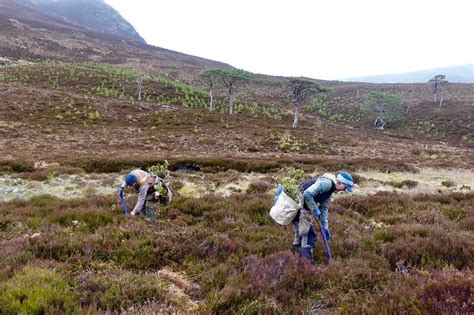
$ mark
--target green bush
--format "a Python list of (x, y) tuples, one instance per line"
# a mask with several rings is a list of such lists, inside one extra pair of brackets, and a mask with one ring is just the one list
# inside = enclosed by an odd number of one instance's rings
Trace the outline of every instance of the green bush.
[(284, 152), (299, 152), (301, 149), (301, 144), (298, 140), (298, 139), (291, 137), (291, 135), (285, 135), (281, 137), (279, 145), (279, 149)]
[(286, 194), (290, 197), (297, 202), (298, 202), (300, 194), (299, 187), (299, 185), (302, 179), (304, 174), (303, 170), (298, 168), (290, 167), (285, 173), (281, 180), (282, 185)]
[(72, 289), (61, 277), (54, 272), (46, 269), (39, 268), (25, 267), (22, 271), (0, 286), (0, 313), (5, 314), (65, 314), (77, 313), (77, 307), (74, 301)]
[(386, 127), (395, 127), (399, 126), (404, 123), (405, 119), (406, 119), (404, 110), (402, 104), (402, 98), (398, 95), (388, 93), (380, 92), (370, 92), (368, 95), (368, 100), (366, 105), (361, 108), (361, 114), (368, 117), (372, 120), (378, 117), (386, 124)]

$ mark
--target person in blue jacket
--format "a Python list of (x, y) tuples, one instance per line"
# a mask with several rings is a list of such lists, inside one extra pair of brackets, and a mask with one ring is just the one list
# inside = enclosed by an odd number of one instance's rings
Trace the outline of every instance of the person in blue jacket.
[[(311, 213), (319, 220), (323, 228), (326, 240), (331, 240), (331, 235), (328, 223), (328, 207), (332, 194), (337, 191), (347, 191), (352, 192), (353, 186), (353, 178), (347, 171), (342, 171), (335, 175), (328, 173), (305, 182), (301, 185), (300, 190), (303, 195), (303, 207), (297, 214), (293, 221), (295, 237), (292, 246), (292, 253), (298, 253), (303, 257), (313, 262), (313, 250), (316, 243), (316, 233), (311, 218)], [(309, 231), (307, 228), (309, 225)]]

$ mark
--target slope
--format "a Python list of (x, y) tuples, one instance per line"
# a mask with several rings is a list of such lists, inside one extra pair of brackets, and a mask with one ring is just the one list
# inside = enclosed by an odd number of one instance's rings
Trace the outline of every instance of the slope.
[(140, 43), (120, 37), (92, 31), (58, 20), (26, 7), (17, 4), (10, 0), (0, 0), (0, 25), (2, 29), (0, 36), (0, 56), (14, 60), (21, 59), (27, 59), (32, 61), (45, 60), (52, 60), (69, 62), (78, 61), (96, 61), (129, 65), (148, 72), (157, 72), (164, 76), (177, 80), (190, 82), (201, 71), (206, 68), (227, 68), (231, 66), (222, 63), (188, 55)]

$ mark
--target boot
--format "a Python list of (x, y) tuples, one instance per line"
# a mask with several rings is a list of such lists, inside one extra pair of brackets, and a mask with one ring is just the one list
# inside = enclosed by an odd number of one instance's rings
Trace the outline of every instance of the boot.
[(313, 254), (313, 248), (309, 247), (302, 247), (300, 250), (300, 256), (306, 259), (312, 263), (314, 263)]
[(155, 214), (156, 215), (154, 211), (152, 209), (148, 208), (146, 208), (144, 213), (145, 215), (148, 219), (152, 219), (155, 218)]
[(294, 254), (300, 254), (301, 245), (299, 244), (292, 244), (291, 252)]

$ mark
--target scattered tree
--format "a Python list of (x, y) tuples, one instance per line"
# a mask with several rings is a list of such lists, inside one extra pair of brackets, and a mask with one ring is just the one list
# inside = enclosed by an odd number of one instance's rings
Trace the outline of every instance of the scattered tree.
[(234, 114), (233, 105), (234, 97), (235, 93), (240, 86), (249, 82), (252, 77), (252, 73), (239, 69), (221, 69), (219, 73), (220, 80), (228, 92), (228, 106), (229, 114)]
[(435, 76), (427, 82), (431, 83), (432, 89), (433, 95), (434, 93), (434, 101), (437, 102), (439, 95), (439, 104), (441, 108), (443, 101), (442, 91), (442, 87), (448, 84), (448, 81), (446, 80), (446, 76), (440, 74)]
[(370, 92), (368, 95), (368, 104), (370, 112), (375, 112), (376, 116), (373, 121), (373, 126), (374, 128), (382, 130), (386, 127), (393, 127), (398, 125), (402, 123), (405, 119), (405, 115), (404, 111), (402, 107), (402, 100), (400, 96), (388, 93), (380, 92)]
[(210, 69), (203, 71), (199, 76), (199, 80), (206, 84), (208, 88), (210, 97), (209, 110), (213, 112), (213, 89), (219, 77), (219, 69)]
[(298, 128), (299, 120), (299, 113), (302, 106), (308, 101), (310, 97), (322, 92), (326, 92), (328, 90), (321, 86), (313, 80), (304, 78), (291, 78), (287, 81), (287, 85), (290, 96), (291, 101), (294, 106), (294, 119), (292, 127), (294, 128)]
[(252, 73), (239, 69), (214, 69), (203, 72), (208, 80), (213, 80), (213, 82), (220, 83), (225, 87), (228, 93), (228, 109), (230, 115), (234, 114), (233, 105), (235, 94), (238, 89), (244, 84), (249, 82), (253, 75)]

